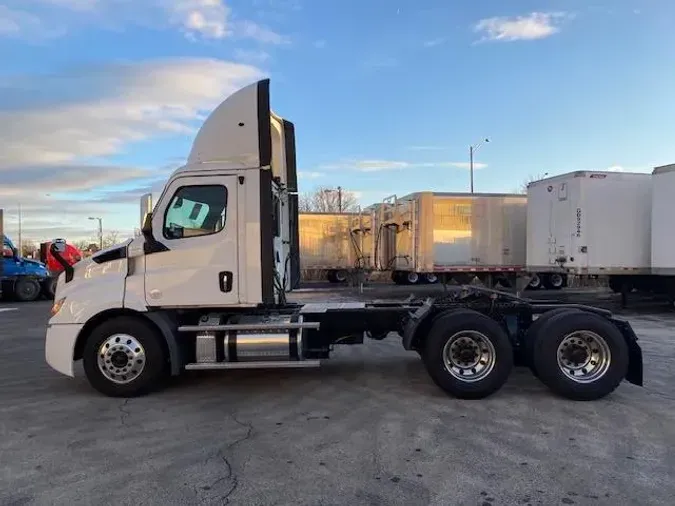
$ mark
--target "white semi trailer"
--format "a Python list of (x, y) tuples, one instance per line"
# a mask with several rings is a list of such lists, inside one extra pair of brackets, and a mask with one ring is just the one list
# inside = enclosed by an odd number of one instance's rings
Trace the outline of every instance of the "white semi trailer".
[[(172, 173), (151, 213), (145, 218), (141, 236), (99, 252), (74, 266), (66, 265), (58, 280), (53, 308), (46, 334), (46, 359), (51, 368), (73, 377), (75, 361), (82, 360), (86, 376), (93, 387), (108, 396), (135, 396), (161, 386), (167, 375), (178, 375), (186, 369), (218, 369), (318, 367), (336, 345), (363, 344), (365, 334), (377, 340), (396, 334), (405, 349), (419, 353), (432, 380), (447, 393), (464, 398), (483, 398), (495, 392), (506, 382), (516, 358), (522, 358), (549, 389), (568, 398), (586, 400), (601, 398), (615, 389), (623, 380), (642, 385), (642, 353), (631, 325), (601, 309), (585, 306), (533, 301), (497, 291), (462, 286), (437, 299), (380, 302), (296, 303), (287, 300), (293, 263), (293, 223), (297, 218), (297, 207), (290, 203), (295, 196), (295, 150), (291, 124), (270, 111), (268, 79), (247, 86), (230, 96), (209, 116), (197, 135), (186, 165)], [(55, 240), (50, 250), (58, 257), (65, 244)]]
[(580, 277), (595, 276), (607, 276), (611, 290), (625, 295), (634, 289), (675, 297), (674, 271), (669, 268), (673, 264), (671, 223), (672, 215), (672, 191), (675, 187), (675, 166), (657, 167), (652, 174), (596, 171), (579, 171), (560, 175), (531, 183), (528, 187), (527, 256), (528, 269), (543, 272), (573, 274)]

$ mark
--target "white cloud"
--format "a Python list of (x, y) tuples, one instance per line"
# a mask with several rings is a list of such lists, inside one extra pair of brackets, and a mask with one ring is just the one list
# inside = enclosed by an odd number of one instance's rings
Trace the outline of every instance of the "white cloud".
[(236, 24), (236, 34), (241, 37), (246, 38), (250, 38), (262, 43), (268, 43), (277, 45), (290, 43), (290, 39), (256, 23), (251, 21), (242, 21), (237, 23)]
[(532, 40), (546, 38), (560, 31), (559, 23), (570, 16), (566, 13), (558, 12), (544, 13), (538, 12), (534, 12), (526, 16), (510, 17), (494, 17), (480, 20), (474, 27), (474, 31), (485, 34), (482, 40), (501, 41)]
[(169, 14), (171, 22), (181, 27), (187, 35), (193, 37), (197, 35), (207, 38), (221, 39), (229, 35), (229, 24), (230, 8), (225, 5), (221, 0), (164, 0), (163, 3)]
[(66, 33), (66, 29), (53, 23), (44, 23), (41, 18), (29, 12), (15, 9), (10, 9), (8, 6), (0, 5), (0, 36), (4, 37), (20, 39), (41, 40), (58, 37)]
[[(355, 161), (347, 161), (334, 164), (329, 164), (320, 166), (321, 169), (328, 170), (354, 170), (362, 172), (375, 172), (391, 170), (426, 168), (456, 168), (469, 169), (469, 162), (415, 162), (403, 161), (381, 160), (357, 160)], [(479, 169), (487, 167), (487, 164), (474, 162), (474, 169)]]
[(298, 178), (303, 179), (316, 179), (324, 176), (324, 173), (320, 172), (310, 171), (298, 171)]
[[(0, 95), (0, 170), (22, 166), (70, 163), (80, 158), (110, 155), (118, 152), (128, 143), (156, 136), (191, 133), (196, 120), (241, 86), (262, 77), (262, 72), (253, 66), (212, 59), (178, 59), (122, 64), (112, 64), (79, 69), (68, 75), (46, 76), (29, 76), (0, 84), (0, 88), (8, 101), (12, 99), (12, 92), (25, 94), (26, 105), (22, 107), (15, 103), (7, 103), (11, 108), (3, 109)], [(78, 100), (72, 98), (72, 88), (82, 90), (83, 98)], [(31, 82), (37, 83), (26, 93), (25, 87)], [(43, 103), (51, 95), (52, 102)]]
[(59, 23), (70, 28), (80, 25), (95, 25), (99, 28), (121, 30), (132, 24), (155, 29), (164, 29), (168, 27), (176, 27), (191, 40), (203, 39), (218, 40), (233, 36), (252, 39), (265, 44), (284, 44), (289, 42), (289, 38), (279, 34), (250, 20), (236, 20), (226, 0), (39, 0), (33, 0), (49, 7), (45, 13), (43, 9), (29, 12), (24, 0), (13, 0), (20, 5), (22, 10), (11, 10), (7, 7), (0, 6), (0, 36), (22, 37), (26, 39), (43, 38), (48, 34), (52, 37), (65, 34), (65, 28), (59, 27)]
[(236, 49), (234, 53), (236, 59), (246, 62), (256, 62), (261, 63), (269, 60), (270, 56), (267, 52), (260, 50), (250, 50)]
[(322, 39), (318, 40), (315, 40), (313, 44), (315, 48), (320, 49), (321, 49), (325, 48), (326, 44), (326, 41)]
[(609, 167), (605, 170), (612, 172), (625, 172), (625, 171), (624, 167), (618, 165), (614, 165)]

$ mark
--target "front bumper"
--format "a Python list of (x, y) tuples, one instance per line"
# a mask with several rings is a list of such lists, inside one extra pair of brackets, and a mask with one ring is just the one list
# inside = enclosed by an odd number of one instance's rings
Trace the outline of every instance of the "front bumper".
[(45, 357), (48, 364), (55, 370), (67, 376), (74, 377), (73, 360), (75, 345), (78, 337), (84, 325), (82, 324), (48, 324), (47, 329), (45, 345)]

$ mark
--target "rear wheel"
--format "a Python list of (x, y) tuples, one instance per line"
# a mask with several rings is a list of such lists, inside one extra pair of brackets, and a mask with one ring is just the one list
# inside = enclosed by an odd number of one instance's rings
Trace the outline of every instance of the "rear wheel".
[(544, 280), (544, 284), (546, 288), (556, 290), (562, 289), (565, 284), (565, 280), (564, 276), (558, 273), (552, 273), (547, 276)]
[[(530, 325), (524, 337), (523, 348), (523, 353), (525, 361), (532, 372), (534, 376), (538, 377), (537, 367), (534, 358), (534, 344), (540, 336), (544, 324), (554, 317), (564, 313), (577, 312), (581, 310), (566, 308), (557, 308), (543, 313)], [(546, 335), (541, 335), (541, 339), (546, 339)]]
[(507, 380), (513, 366), (513, 352), (511, 344), (504, 330), (492, 319), (478, 312), (471, 310), (457, 310), (435, 318), (423, 347), (422, 357), (428, 372), (435, 383), (450, 395), (465, 399), (478, 399), (487, 397), (501, 388)]
[(527, 286), (527, 288), (535, 290), (537, 290), (541, 288), (542, 284), (541, 278), (536, 274), (532, 274), (532, 278)]
[(620, 331), (607, 319), (596, 314), (583, 311), (557, 314), (543, 324), (534, 342), (533, 357), (541, 381), (558, 395), (575, 400), (594, 400), (604, 397), (616, 389), (627, 373), (629, 361), (628, 345)]
[(40, 284), (37, 280), (30, 278), (20, 278), (15, 282), (14, 289), (14, 295), (16, 299), (21, 302), (31, 302), (37, 300), (41, 293), (41, 288)]
[(432, 273), (427, 273), (425, 274), (424, 275), (424, 281), (429, 284), (434, 284), (438, 282), (438, 277), (436, 274)]
[(340, 283), (344, 283), (347, 279), (347, 272), (344, 270), (339, 270), (334, 272), (334, 278), (336, 282)]
[(53, 299), (55, 295), (57, 281), (58, 277), (50, 277), (45, 280), (42, 285), (42, 292), (45, 297), (49, 299)]
[(161, 342), (161, 337), (150, 323), (139, 318), (128, 316), (120, 316), (104, 322), (93, 330), (86, 341), (83, 354), (83, 364), (86, 375), (91, 385), (97, 390), (105, 395), (113, 397), (131, 397), (145, 394), (156, 388), (167, 372), (168, 361), (166, 352)]
[(420, 277), (418, 273), (414, 272), (409, 272), (405, 274), (405, 280), (406, 284), (414, 285), (419, 283), (420, 281)]

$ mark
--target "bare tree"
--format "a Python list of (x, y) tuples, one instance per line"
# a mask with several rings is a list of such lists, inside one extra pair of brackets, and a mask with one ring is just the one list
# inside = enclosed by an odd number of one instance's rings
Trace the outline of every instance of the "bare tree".
[(120, 241), (119, 236), (119, 232), (114, 230), (113, 230), (106, 233), (108, 234), (103, 237), (103, 247), (104, 249), (119, 243)]
[(22, 242), (22, 249), (21, 256), (26, 257), (32, 257), (35, 253), (39, 251), (39, 246), (34, 241), (25, 239)]
[(299, 198), (299, 210), (302, 212), (328, 212), (332, 213), (345, 212), (354, 212), (358, 210), (358, 203), (356, 195), (352, 192), (345, 190), (340, 187), (336, 188), (332, 188), (320, 187), (313, 192), (301, 194)]
[(529, 184), (543, 179), (548, 177), (548, 173), (542, 173), (535, 175), (529, 175), (524, 181), (521, 185), (517, 193), (523, 194), (527, 194), (527, 189)]
[(78, 240), (73, 243), (73, 245), (79, 249), (80, 251), (84, 251), (88, 249), (90, 244), (91, 244), (91, 240)]

